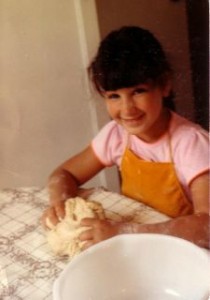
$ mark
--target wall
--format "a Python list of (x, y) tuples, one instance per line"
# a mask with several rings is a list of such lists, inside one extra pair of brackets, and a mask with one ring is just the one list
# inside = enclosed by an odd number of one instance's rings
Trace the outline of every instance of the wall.
[[(100, 38), (95, 7), (95, 0), (38, 0), (34, 1), (22, 0), (17, 1), (7, 0), (0, 0), (0, 34), (1, 38), (0, 59), (0, 188), (22, 186), (43, 186), (46, 182), (49, 173), (60, 163), (86, 146), (98, 130), (109, 119), (104, 110), (103, 101), (88, 91), (86, 83), (85, 67), (96, 51)], [(185, 114), (192, 116), (191, 87), (189, 65), (184, 1), (173, 3), (169, 0), (131, 0), (97, 1), (98, 20), (100, 25), (100, 32), (102, 37), (113, 28), (128, 24), (135, 24), (147, 27), (157, 33), (167, 49), (176, 69), (175, 83), (177, 87), (179, 103), (178, 108)], [(117, 172), (113, 169), (102, 173), (87, 185), (103, 185), (112, 190), (119, 190)]]
[(192, 87), (191, 72), (189, 52), (188, 29), (186, 11), (186, 4), (184, 0), (175, 1), (167, 0), (105, 0), (96, 0), (100, 32), (103, 38), (109, 31), (124, 25), (135, 25), (147, 28), (153, 32), (159, 39), (168, 55), (170, 61), (174, 70), (174, 84), (176, 95), (177, 112), (193, 120), (194, 118), (194, 113)]
[(209, 69), (209, 0), (204, 0), (196, 1), (186, 0), (187, 13), (188, 17), (188, 23), (190, 44), (191, 60), (192, 69), (193, 87), (195, 102), (195, 120), (202, 126), (206, 129), (209, 130)]
[[(95, 108), (88, 95), (86, 84), (85, 69), (81, 44), (81, 33), (77, 17), (78, 12), (74, 5), (80, 1), (58, 0), (38, 0), (34, 1), (22, 0), (16, 1), (0, 0), (0, 34), (1, 38), (0, 57), (0, 182), (0, 188), (22, 186), (43, 186), (46, 182), (49, 173), (59, 164), (80, 150), (87, 145), (97, 130), (97, 126), (93, 117)], [(105, 183), (104, 176), (100, 175), (97, 179), (93, 181), (91, 185), (101, 185)], [(91, 43), (96, 44), (92, 39)]]

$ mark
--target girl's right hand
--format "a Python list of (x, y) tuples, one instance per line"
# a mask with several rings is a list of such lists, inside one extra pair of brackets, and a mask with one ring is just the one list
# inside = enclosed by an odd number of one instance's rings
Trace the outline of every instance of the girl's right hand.
[[(53, 206), (49, 206), (44, 212), (41, 218), (41, 221), (44, 228), (49, 228), (49, 226), (47, 226), (47, 223), (50, 223), (54, 225), (56, 225), (60, 220), (64, 218), (65, 214), (65, 201), (60, 201), (56, 203), (55, 202)], [(49, 221), (47, 222), (47, 218)]]

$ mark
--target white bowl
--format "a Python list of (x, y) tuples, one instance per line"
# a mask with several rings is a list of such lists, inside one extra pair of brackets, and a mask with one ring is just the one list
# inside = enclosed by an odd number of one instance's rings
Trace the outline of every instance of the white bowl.
[(55, 282), (53, 288), (53, 300), (162, 300), (207, 300), (210, 293), (210, 258), (209, 253), (203, 249), (185, 240), (169, 236), (156, 234), (129, 234), (115, 237), (100, 243), (88, 249), (73, 259), (67, 266)]

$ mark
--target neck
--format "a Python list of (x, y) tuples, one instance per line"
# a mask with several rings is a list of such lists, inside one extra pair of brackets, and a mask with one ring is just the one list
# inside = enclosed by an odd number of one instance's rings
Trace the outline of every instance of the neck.
[(169, 125), (171, 117), (171, 111), (166, 108), (164, 108), (161, 113), (159, 117), (150, 129), (148, 133), (144, 136), (140, 136), (138, 137), (148, 143), (152, 143), (158, 140), (163, 134), (167, 132)]

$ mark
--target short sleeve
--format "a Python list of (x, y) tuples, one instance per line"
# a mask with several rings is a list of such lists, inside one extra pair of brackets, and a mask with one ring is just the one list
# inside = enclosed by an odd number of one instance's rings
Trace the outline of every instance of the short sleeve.
[(177, 147), (179, 149), (177, 159), (178, 163), (178, 167), (183, 175), (188, 186), (192, 180), (201, 174), (209, 170), (209, 137), (208, 132), (201, 128), (197, 129), (193, 128), (188, 132), (186, 131)]
[(119, 166), (121, 159), (123, 151), (123, 128), (120, 127), (115, 121), (111, 121), (100, 130), (100, 131), (92, 141), (91, 145), (94, 152), (98, 159), (106, 166), (118, 165)]

